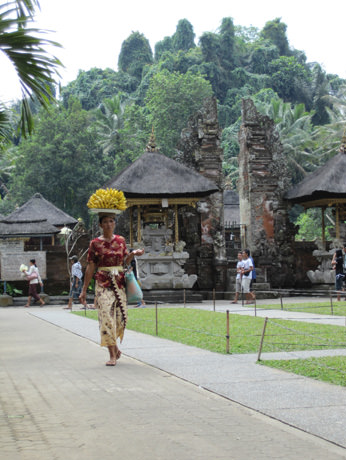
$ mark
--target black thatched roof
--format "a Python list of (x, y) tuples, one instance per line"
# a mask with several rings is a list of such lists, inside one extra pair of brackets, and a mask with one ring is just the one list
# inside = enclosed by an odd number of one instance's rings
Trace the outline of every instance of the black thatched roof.
[(76, 224), (77, 220), (58, 208), (43, 197), (40, 193), (36, 193), (32, 198), (5, 218), (9, 222), (27, 221), (30, 222), (34, 220), (47, 220), (49, 224), (60, 227), (67, 225)]
[(105, 186), (117, 189), (123, 191), (126, 197), (142, 196), (149, 197), (198, 196), (205, 196), (210, 194), (219, 190), (218, 186), (213, 182), (204, 177), (196, 171), (185, 166), (159, 153), (153, 152), (145, 152), (142, 156), (116, 176), (109, 181)]
[(59, 233), (60, 230), (56, 227), (50, 224), (47, 220), (43, 219), (39, 219), (28, 221), (29, 220), (21, 221), (9, 221), (5, 218), (0, 221), (0, 238), (13, 237), (20, 237), (18, 236), (27, 237), (31, 236), (33, 237), (46, 236), (50, 236), (53, 234)]
[(297, 203), (316, 201), (321, 199), (346, 198), (346, 153), (340, 152), (331, 159), (323, 166), (311, 173), (295, 186), (286, 192), (286, 198)]

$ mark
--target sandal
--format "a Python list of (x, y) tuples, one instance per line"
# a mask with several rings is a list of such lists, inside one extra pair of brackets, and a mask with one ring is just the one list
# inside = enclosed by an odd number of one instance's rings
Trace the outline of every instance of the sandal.
[(24, 307), (25, 308), (29, 308), (31, 306), (26, 304)]
[(106, 366), (115, 366), (116, 364), (116, 358), (114, 358), (110, 359), (107, 363), (106, 361)]

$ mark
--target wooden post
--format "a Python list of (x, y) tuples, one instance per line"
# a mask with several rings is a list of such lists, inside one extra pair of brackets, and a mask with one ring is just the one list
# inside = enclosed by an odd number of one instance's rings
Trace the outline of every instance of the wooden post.
[(340, 205), (336, 204), (336, 235), (336, 239), (340, 240), (340, 219), (339, 210), (339, 206)]
[(213, 288), (213, 310), (215, 313), (215, 288)]
[(325, 231), (325, 207), (323, 207), (321, 208), (322, 226), (322, 244), (324, 251), (326, 248)]
[(140, 205), (137, 205), (137, 241), (140, 242), (141, 240), (141, 210)]
[(229, 320), (229, 310), (226, 310), (226, 353), (229, 354), (230, 350), (230, 337)]
[(282, 294), (280, 291), (280, 298), (281, 310), (283, 310), (283, 303), (282, 298)]
[(158, 336), (158, 314), (157, 301), (155, 304), (155, 315), (156, 331), (156, 336)]
[(262, 332), (262, 334), (258, 356), (257, 360), (260, 361), (261, 354), (264, 340), (265, 332), (268, 319), (268, 317), (266, 317), (265, 320)]
[(331, 315), (333, 315), (333, 303), (332, 296), (332, 292), (330, 289), (330, 299), (331, 311)]
[(186, 306), (186, 289), (183, 290), (184, 304), (184, 309)]
[(130, 213), (130, 247), (133, 247), (133, 207), (131, 206), (129, 211)]
[(175, 243), (178, 243), (179, 241), (179, 231), (178, 214), (178, 206), (176, 203), (174, 207), (175, 219)]

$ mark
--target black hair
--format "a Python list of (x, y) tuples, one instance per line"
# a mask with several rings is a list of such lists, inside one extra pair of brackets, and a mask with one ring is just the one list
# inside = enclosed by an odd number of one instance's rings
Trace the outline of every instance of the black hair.
[(341, 249), (337, 249), (335, 253), (336, 255), (336, 257), (342, 257), (342, 250)]
[(36, 264), (36, 260), (34, 259), (30, 259), (30, 262), (36, 266), (38, 266)]
[(250, 250), (248, 249), (244, 249), (244, 251), (248, 256), (249, 258), (250, 256)]
[(99, 217), (99, 224), (102, 224), (102, 220), (106, 217), (111, 217), (114, 221), (116, 220), (114, 215), (110, 215), (104, 214), (100, 216)]

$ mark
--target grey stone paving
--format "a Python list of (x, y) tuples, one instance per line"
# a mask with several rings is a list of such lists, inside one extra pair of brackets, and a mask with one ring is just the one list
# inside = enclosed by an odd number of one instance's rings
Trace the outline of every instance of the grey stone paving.
[[(61, 309), (49, 307), (26, 310), (20, 308), (0, 309), (0, 434), (1, 452), (8, 460), (35, 459), (108, 459), (118, 457), (125, 459), (257, 459), (346, 459), (346, 450), (320, 438), (324, 438), (346, 448), (345, 426), (346, 392), (344, 388), (314, 381), (255, 364), (256, 355), (222, 355), (133, 332), (127, 330), (122, 347), (124, 355), (115, 368), (108, 368), (102, 365), (108, 354), (96, 344), (99, 340), (97, 322), (71, 314)], [(301, 428), (304, 432), (291, 427), (284, 423)]]

